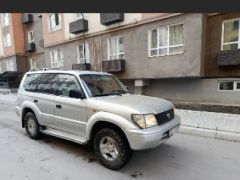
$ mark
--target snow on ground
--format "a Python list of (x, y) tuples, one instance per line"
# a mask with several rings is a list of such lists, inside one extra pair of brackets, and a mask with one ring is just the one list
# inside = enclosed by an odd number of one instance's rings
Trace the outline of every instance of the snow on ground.
[(17, 96), (17, 94), (16, 93), (13, 93), (9, 94), (0, 94), (0, 103), (2, 103), (6, 104), (7, 103), (16, 104)]

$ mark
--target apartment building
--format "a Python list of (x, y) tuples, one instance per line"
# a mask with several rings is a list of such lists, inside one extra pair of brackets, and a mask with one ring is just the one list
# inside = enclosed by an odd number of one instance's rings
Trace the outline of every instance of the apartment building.
[[(19, 18), (18, 25), (22, 28), (21, 32), (24, 38), (20, 38), (21, 40), (22, 53), (28, 69), (57, 68), (86, 70), (105, 71), (115, 74), (118, 77), (129, 87), (130, 91), (141, 94), (165, 98), (171, 100), (177, 105), (182, 106), (192, 106), (200, 105), (199, 108), (209, 105), (219, 107), (224, 107), (223, 105), (237, 106), (240, 102), (239, 95), (240, 81), (239, 76), (240, 72), (239, 67), (239, 23), (240, 13), (227, 13), (229, 14), (215, 13), (208, 14), (200, 13), (45, 13), (41, 14), (35, 13), (18, 14), (18, 17), (22, 16), (22, 22)], [(1, 29), (2, 33), (0, 43), (10, 43), (6, 39), (6, 31), (3, 26)], [(0, 54), (5, 54), (7, 52), (6, 48), (1, 48)], [(14, 29), (14, 23), (10, 23), (10, 29)], [(18, 52), (14, 54), (19, 54), (20, 47), (18, 44)], [(0, 59), (6, 61), (5, 55)], [(12, 14), (8, 16), (16, 16), (17, 14)], [(19, 38), (15, 43), (20, 41)], [(0, 48), (4, 46), (0, 44)]]
[(25, 55), (27, 59), (28, 65), (28, 70), (35, 70), (45, 68), (46, 66), (45, 62), (44, 47), (43, 31), (42, 14), (40, 13), (23, 13), (22, 16), (22, 21), (24, 29), (24, 34), (25, 40), (24, 38), (25, 46)]
[(0, 16), (0, 61), (1, 69), (0, 67), (1, 72), (10, 71), (19, 71), (21, 72), (25, 70), (27, 65), (24, 55), (25, 54), (24, 43), (24, 31), (22, 21), (22, 14), (20, 13), (2, 13)]

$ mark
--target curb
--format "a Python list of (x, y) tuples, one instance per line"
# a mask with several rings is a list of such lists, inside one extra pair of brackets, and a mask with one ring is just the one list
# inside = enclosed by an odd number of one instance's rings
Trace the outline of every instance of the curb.
[(197, 136), (209, 138), (224, 140), (232, 141), (236, 142), (240, 142), (240, 133), (236, 133), (223, 131), (210, 130), (210, 129), (197, 128), (186, 126), (181, 125), (178, 131), (178, 133), (187, 134)]

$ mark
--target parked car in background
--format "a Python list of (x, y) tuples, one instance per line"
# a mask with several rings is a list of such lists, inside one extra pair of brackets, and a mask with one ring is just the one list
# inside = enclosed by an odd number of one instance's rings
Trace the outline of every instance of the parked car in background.
[(105, 167), (116, 170), (124, 166), (130, 158), (133, 150), (141, 150), (155, 148), (165, 141), (175, 133), (180, 124), (180, 120), (179, 116), (174, 114), (174, 107), (172, 103), (163, 99), (133, 94), (129, 92), (126, 88), (114, 75), (104, 72), (82, 71), (36, 71), (34, 72), (29, 72), (25, 74), (20, 85), (18, 93), (16, 110), (22, 121), (22, 127), (26, 129), (28, 136), (33, 139), (39, 139), (43, 133), (55, 136), (82, 144), (89, 143), (93, 145), (94, 151), (99, 160)]

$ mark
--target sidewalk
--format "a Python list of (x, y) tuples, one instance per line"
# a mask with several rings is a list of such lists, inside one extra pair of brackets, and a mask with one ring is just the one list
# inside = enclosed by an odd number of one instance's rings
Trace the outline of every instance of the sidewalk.
[(0, 94), (0, 104), (16, 104), (17, 96), (17, 94), (15, 93), (10, 93), (12, 94), (7, 94), (3, 95), (5, 94)]
[[(178, 114), (181, 118), (181, 127), (180, 125), (179, 133), (194, 135), (205, 137), (220, 139), (240, 142), (240, 115), (235, 114), (221, 113), (201, 111), (194, 111), (190, 110), (176, 109), (176, 114)], [(6, 95), (0, 94), (0, 104), (11, 104), (15, 105), (17, 97), (16, 94), (8, 94)]]

